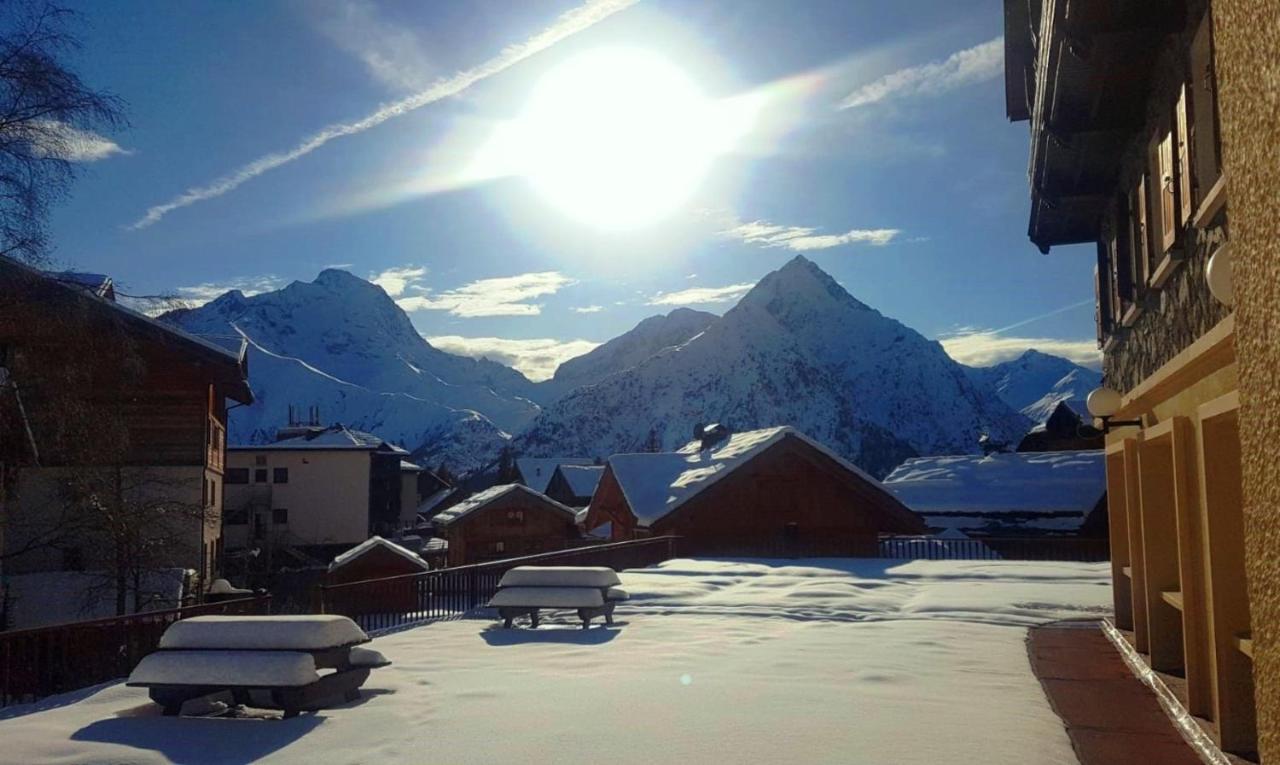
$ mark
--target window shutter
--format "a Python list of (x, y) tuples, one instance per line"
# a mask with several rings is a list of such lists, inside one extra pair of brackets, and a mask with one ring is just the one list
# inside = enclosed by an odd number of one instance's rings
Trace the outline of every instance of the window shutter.
[(1176, 132), (1176, 166), (1175, 171), (1178, 181), (1177, 185), (1179, 206), (1179, 227), (1184, 228), (1190, 224), (1194, 211), (1192, 200), (1192, 171), (1190, 165), (1190, 143), (1187, 87), (1185, 83), (1180, 88), (1175, 110)]
[(1115, 287), (1115, 301), (1113, 307), (1113, 317), (1117, 323), (1121, 320), (1126, 309), (1134, 299), (1131, 247), (1132, 243), (1129, 231), (1128, 201), (1122, 196), (1117, 199), (1113, 225), (1109, 234), (1108, 249), (1111, 256), (1111, 266)]
[(1139, 179), (1136, 186), (1129, 196), (1129, 216), (1133, 233), (1130, 251), (1130, 273), (1133, 283), (1132, 289), (1136, 296), (1141, 293), (1146, 280), (1146, 266), (1150, 249), (1150, 241), (1151, 233), (1147, 205), (1148, 197), (1147, 178), (1144, 173)]
[(1173, 130), (1162, 126), (1158, 147), (1158, 173), (1152, 176), (1156, 186), (1153, 190), (1153, 198), (1158, 204), (1153, 205), (1153, 214), (1158, 212), (1160, 237), (1154, 263), (1158, 263), (1162, 255), (1170, 251), (1176, 243), (1178, 228), (1176, 217), (1176, 180), (1174, 168)]
[(1213, 61), (1211, 13), (1206, 12), (1193, 39), (1191, 50), (1192, 98), (1193, 115), (1192, 136), (1192, 155), (1195, 171), (1196, 205), (1200, 206), (1220, 175), (1216, 98), (1216, 83)]

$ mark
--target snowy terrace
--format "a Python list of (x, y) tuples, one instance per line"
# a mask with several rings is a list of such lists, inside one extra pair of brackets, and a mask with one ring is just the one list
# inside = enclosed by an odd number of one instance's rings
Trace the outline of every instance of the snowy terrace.
[(0, 711), (0, 762), (219, 762), (609, 762), (1076, 763), (1070, 742), (1028, 665), (1025, 627), (1057, 619), (1098, 617), (1107, 612), (1110, 594), (1107, 564), (825, 559), (794, 561), (675, 560), (621, 575), (633, 599), (619, 609), (616, 627), (581, 630), (572, 614), (550, 613), (539, 630), (502, 630), (485, 612), (382, 634), (371, 644), (394, 663), (370, 677), (362, 700), (289, 720), (251, 709), (213, 718), (163, 718), (142, 690), (111, 684)]

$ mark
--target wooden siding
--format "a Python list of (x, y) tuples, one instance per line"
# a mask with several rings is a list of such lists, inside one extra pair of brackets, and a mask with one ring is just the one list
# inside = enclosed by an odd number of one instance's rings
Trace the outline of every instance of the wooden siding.
[[(578, 536), (574, 517), (536, 497), (521, 491), (514, 491), (495, 500), (487, 506), (473, 512), (446, 526), (441, 535), (449, 542), (448, 559), (451, 566), (558, 550), (568, 547)], [(523, 512), (523, 520), (508, 519), (508, 512)]]

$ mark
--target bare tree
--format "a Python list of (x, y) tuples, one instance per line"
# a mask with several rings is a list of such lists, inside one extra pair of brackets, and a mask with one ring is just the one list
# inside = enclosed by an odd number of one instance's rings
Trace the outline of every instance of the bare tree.
[(46, 223), (49, 208), (66, 195), (77, 173), (76, 160), (82, 158), (88, 141), (99, 131), (120, 127), (124, 122), (120, 100), (107, 93), (92, 89), (64, 65), (65, 59), (81, 47), (78, 39), (70, 30), (79, 20), (77, 14), (46, 0), (4, 0), (0, 5), (0, 253), (31, 262), (41, 262), (47, 258), (48, 246)]

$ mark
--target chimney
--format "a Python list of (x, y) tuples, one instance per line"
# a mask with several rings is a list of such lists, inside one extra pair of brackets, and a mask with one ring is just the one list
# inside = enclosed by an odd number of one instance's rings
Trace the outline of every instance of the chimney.
[(694, 432), (695, 440), (700, 441), (700, 449), (704, 451), (708, 450), (727, 439), (730, 434), (729, 428), (725, 425), (718, 423), (713, 423), (705, 426), (701, 424), (695, 426)]

